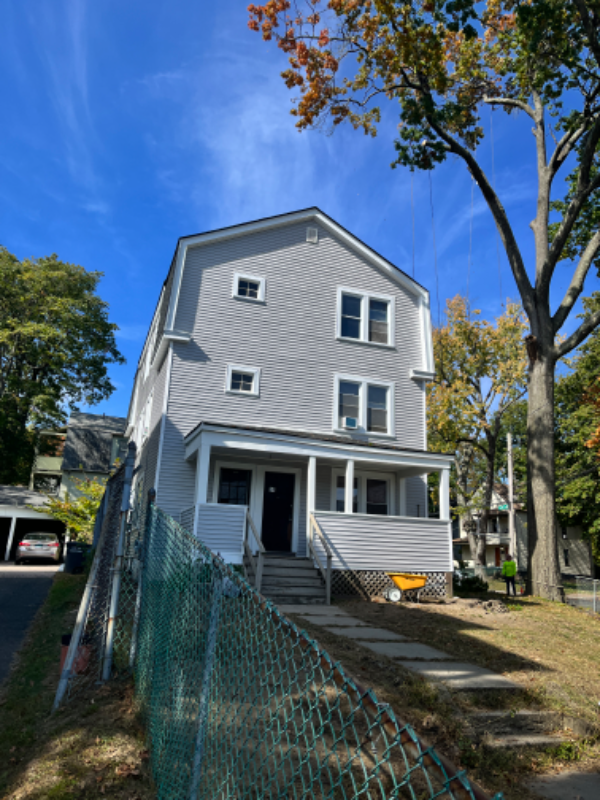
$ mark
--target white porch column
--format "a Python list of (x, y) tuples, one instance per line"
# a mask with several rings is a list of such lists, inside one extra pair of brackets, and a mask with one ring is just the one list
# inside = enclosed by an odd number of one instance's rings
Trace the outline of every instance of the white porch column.
[(312, 528), (310, 522), (310, 516), (314, 513), (316, 506), (316, 456), (310, 456), (308, 460), (307, 479), (307, 512), (306, 529), (307, 537), (311, 538), (312, 532)]
[(345, 485), (345, 495), (344, 510), (346, 514), (353, 514), (354, 480), (354, 461), (349, 459), (346, 464)]
[(211, 449), (211, 445), (209, 441), (200, 440), (201, 442), (197, 457), (196, 476), (196, 505), (207, 503), (207, 496)]
[(406, 478), (398, 477), (399, 485), (399, 516), (407, 516), (407, 493)]
[(11, 521), (8, 539), (4, 560), (8, 562), (11, 549), (15, 531), (16, 527), (17, 516), (15, 515), (11, 517)]
[(450, 520), (450, 499), (449, 495), (450, 491), (450, 469), (446, 469), (440, 470), (439, 475), (440, 479), (439, 486), (439, 499), (440, 519), (445, 520)]

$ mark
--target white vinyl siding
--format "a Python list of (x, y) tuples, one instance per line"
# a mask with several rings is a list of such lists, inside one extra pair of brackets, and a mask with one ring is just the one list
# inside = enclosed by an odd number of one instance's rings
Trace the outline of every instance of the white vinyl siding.
[[(425, 420), (422, 383), (411, 380), (410, 370), (423, 364), (419, 300), (321, 227), (318, 247), (306, 242), (306, 224), (294, 224), (188, 250), (174, 328), (193, 335), (189, 344), (174, 342), (169, 410), (162, 459), (160, 490), (161, 508), (176, 513), (193, 504), (195, 464), (184, 460), (183, 438), (202, 421), (279, 428), (304, 432), (331, 434), (335, 372), (368, 376), (383, 383), (395, 383), (395, 403), (390, 412), (390, 428), (397, 445), (419, 449), (424, 448)], [(394, 312), (390, 318), (396, 349), (384, 347), (361, 347), (350, 341), (335, 340), (337, 291), (342, 279), (349, 286), (366, 287), (375, 296), (394, 296)], [(224, 394), (223, 385), (227, 364), (261, 365), (260, 398), (249, 404), (247, 394)], [(268, 289), (264, 303), (234, 302), (230, 293), (235, 274), (264, 276)]]

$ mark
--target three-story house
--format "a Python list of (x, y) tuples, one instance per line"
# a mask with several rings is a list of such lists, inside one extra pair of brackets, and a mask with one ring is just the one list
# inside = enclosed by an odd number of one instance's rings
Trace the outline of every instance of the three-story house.
[[(279, 558), (302, 598), (302, 572), (292, 568), (323, 563), (330, 553), (333, 593), (347, 591), (353, 583), (375, 594), (387, 584), (386, 571), (416, 571), (428, 573), (431, 585), (444, 592), (444, 575), (452, 570), (449, 488), (450, 456), (427, 452), (425, 387), (434, 372), (428, 291), (316, 208), (179, 239), (139, 363), (129, 414), (129, 433), (138, 443), (137, 496), (153, 486), (157, 504), (229, 563), (243, 563), (256, 572), (256, 553)], [(439, 472), (439, 518), (428, 517), (427, 474)], [(267, 564), (264, 588), (269, 588)], [(271, 585), (271, 595), (282, 595)]]

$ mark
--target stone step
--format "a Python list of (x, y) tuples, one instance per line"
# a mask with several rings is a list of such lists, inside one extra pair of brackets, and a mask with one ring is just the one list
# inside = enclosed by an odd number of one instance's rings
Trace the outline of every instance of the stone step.
[(562, 727), (562, 715), (553, 712), (524, 710), (516, 712), (502, 711), (490, 711), (476, 712), (468, 715), (467, 722), (473, 734), (479, 738), (487, 732), (494, 737), (519, 733), (532, 734), (547, 734)]
[(486, 738), (484, 746), (490, 749), (497, 750), (506, 750), (529, 747), (539, 749), (558, 746), (568, 738), (560, 735), (539, 734), (531, 733), (532, 734), (523, 733), (519, 734), (496, 737)]

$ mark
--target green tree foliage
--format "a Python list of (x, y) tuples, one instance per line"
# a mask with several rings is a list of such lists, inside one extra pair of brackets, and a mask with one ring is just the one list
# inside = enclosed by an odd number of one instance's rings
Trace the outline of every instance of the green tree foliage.
[[(469, 519), (473, 510), (481, 511), (481, 531), (485, 533), (496, 474), (496, 455), (502, 430), (503, 417), (526, 393), (527, 360), (523, 337), (526, 326), (520, 305), (509, 303), (505, 312), (492, 323), (481, 319), (479, 310), (470, 310), (465, 298), (458, 296), (447, 302), (445, 324), (433, 331), (436, 378), (428, 387), (428, 430), (430, 447), (455, 453), (456, 459), (453, 475), (453, 485), (456, 495), (456, 510), (459, 515)], [(472, 557), (477, 564), (485, 565), (485, 535), (469, 536)]]
[[(579, 349), (573, 358), (567, 360), (568, 372), (559, 378), (556, 389), (556, 420), (557, 516), (562, 525), (579, 525), (590, 542), (595, 559), (600, 564), (600, 452), (593, 439), (600, 422), (600, 415), (596, 400), (598, 382), (600, 375), (600, 334), (597, 330)], [(594, 312), (600, 305), (600, 293), (596, 292), (592, 297), (584, 301), (584, 316)]]
[[(93, 538), (93, 531), (95, 519), (105, 490), (106, 479), (74, 479), (78, 494), (73, 499), (68, 495), (63, 499), (47, 494), (47, 503), (44, 510), (54, 518), (64, 523), (70, 536), (71, 540), (91, 543)], [(33, 507), (34, 510), (40, 510)]]
[(56, 255), (37, 259), (20, 261), (4, 248), (0, 248), (0, 453), (0, 484), (27, 483), (39, 428), (64, 425), (68, 408), (76, 408), (79, 403), (93, 405), (110, 395), (114, 389), (107, 375), (107, 365), (125, 362), (115, 345), (116, 326), (108, 321), (108, 305), (95, 293), (102, 273), (87, 271), (80, 266), (59, 261)]

